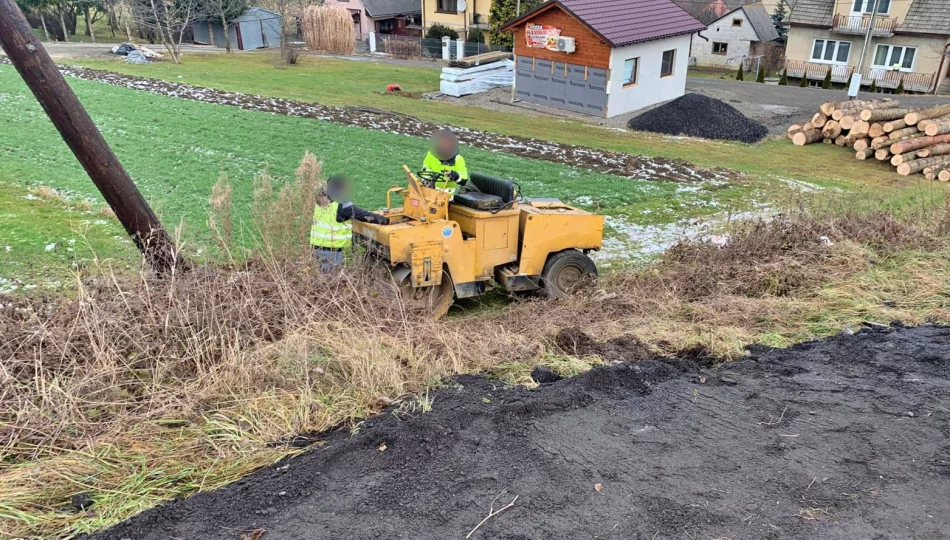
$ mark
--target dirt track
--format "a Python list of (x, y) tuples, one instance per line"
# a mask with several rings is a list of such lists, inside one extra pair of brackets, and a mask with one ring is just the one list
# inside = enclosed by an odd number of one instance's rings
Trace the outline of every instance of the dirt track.
[[(384, 414), (367, 422), (356, 436), (338, 432), (327, 446), (251, 476), (227, 488), (149, 511), (95, 537), (99, 539), (239, 538), (241, 534), (264, 528), (263, 539), (462, 539), (484, 518), (497, 495), (496, 509), (518, 497), (513, 507), (485, 523), (471, 538), (516, 539), (876, 539), (939, 539), (950, 527), (950, 328), (868, 330), (782, 350), (754, 350), (751, 357), (715, 370), (687, 360), (658, 360), (621, 364), (532, 389), (505, 389), (483, 378), (461, 377), (458, 387), (435, 393), (433, 411), (427, 414)], [(614, 360), (639, 358), (644, 352), (631, 340), (597, 344), (580, 335), (563, 334), (558, 343), (579, 353), (597, 352)]]

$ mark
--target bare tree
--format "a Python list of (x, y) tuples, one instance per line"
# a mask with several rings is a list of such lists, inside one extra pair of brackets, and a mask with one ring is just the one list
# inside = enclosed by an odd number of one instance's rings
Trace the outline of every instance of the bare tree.
[(181, 64), (181, 44), (184, 34), (188, 28), (201, 13), (202, 0), (130, 0), (132, 14), (138, 28), (153, 32), (176, 64)]
[[(226, 52), (231, 53), (232, 49), (229, 27), (235, 19), (241, 16), (248, 7), (248, 0), (204, 0), (203, 4), (204, 10), (204, 15), (210, 19), (215, 19), (220, 20), (224, 33)], [(211, 36), (212, 44), (215, 39)]]

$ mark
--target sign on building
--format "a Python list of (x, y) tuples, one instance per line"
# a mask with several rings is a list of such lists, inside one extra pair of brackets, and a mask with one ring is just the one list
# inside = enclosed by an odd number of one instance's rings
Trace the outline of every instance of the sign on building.
[(557, 51), (557, 39), (561, 33), (561, 29), (548, 25), (534, 24), (528, 23), (526, 26), (526, 43), (528, 47), (545, 49)]

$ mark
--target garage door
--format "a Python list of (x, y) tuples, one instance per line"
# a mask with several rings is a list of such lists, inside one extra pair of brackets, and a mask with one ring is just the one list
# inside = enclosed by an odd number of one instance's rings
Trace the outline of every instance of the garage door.
[(607, 103), (607, 70), (572, 64), (561, 63), (527, 57), (519, 57), (517, 65), (517, 95), (519, 99), (597, 116), (604, 116)]

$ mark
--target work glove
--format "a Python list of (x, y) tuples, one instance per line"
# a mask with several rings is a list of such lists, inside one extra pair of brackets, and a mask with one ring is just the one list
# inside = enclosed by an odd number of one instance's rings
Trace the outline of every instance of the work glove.
[(447, 176), (453, 182), (459, 182), (460, 176), (457, 171), (450, 171)]

